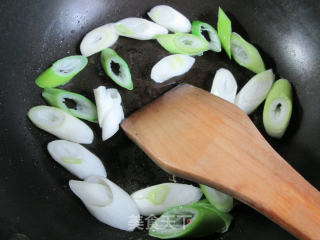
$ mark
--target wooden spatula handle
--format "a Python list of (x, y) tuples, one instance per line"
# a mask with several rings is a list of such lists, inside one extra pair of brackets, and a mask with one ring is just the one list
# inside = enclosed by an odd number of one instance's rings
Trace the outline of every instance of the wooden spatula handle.
[(266, 141), (245, 113), (235, 106), (201, 89), (188, 85), (181, 85), (170, 91), (157, 100), (133, 114), (122, 122), (121, 126), (131, 139), (138, 144), (155, 163), (165, 170), (178, 176), (211, 186), (229, 194), (259, 211), (300, 239), (320, 240), (320, 193), (313, 187), (283, 159), (273, 149)]
[[(258, 168), (265, 169), (261, 174), (263, 175), (262, 179), (257, 177), (255, 182), (250, 181), (249, 185), (243, 184), (234, 185), (232, 189), (228, 188), (227, 192), (248, 205), (254, 208), (287, 230), (300, 239), (305, 239), (316, 240), (320, 239), (320, 193), (301, 176), (286, 162), (280, 156), (276, 156), (279, 165), (277, 171), (271, 170), (269, 166), (257, 164), (257, 172), (254, 174), (259, 174)], [(208, 184), (214, 187), (218, 187), (212, 182), (204, 181)], [(227, 191), (223, 187), (221, 190)]]

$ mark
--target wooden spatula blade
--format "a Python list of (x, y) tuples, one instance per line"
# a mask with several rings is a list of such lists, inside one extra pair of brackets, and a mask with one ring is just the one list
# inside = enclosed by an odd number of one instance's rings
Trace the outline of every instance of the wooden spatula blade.
[(205, 91), (190, 85), (180, 85), (145, 107), (139, 110), (123, 121), (121, 125), (123, 129), (134, 142), (138, 144), (155, 163), (168, 172), (188, 179), (214, 187), (231, 195), (258, 210), (279, 224), (298, 237), (308, 239), (320, 239), (320, 194), (285, 161), (276, 153), (259, 132), (246, 114), (237, 107)]

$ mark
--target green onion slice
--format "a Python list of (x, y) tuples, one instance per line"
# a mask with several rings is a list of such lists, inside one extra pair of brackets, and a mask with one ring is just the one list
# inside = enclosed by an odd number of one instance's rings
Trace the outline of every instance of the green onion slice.
[(147, 20), (142, 18), (133, 17), (129, 17), (121, 20), (117, 22), (114, 26), (117, 33), (121, 36), (129, 37), (130, 38), (141, 40), (147, 40), (154, 39), (156, 35), (161, 34), (167, 34), (168, 30), (162, 26), (153, 22)]
[[(97, 123), (98, 118), (95, 104), (92, 102), (87, 98), (79, 94), (60, 89), (54, 88), (45, 88), (42, 93), (42, 95), (49, 104), (55, 107), (57, 107), (69, 113), (78, 118), (84, 119), (93, 122)], [(76, 107), (72, 108), (73, 107), (68, 107), (66, 102), (67, 100), (72, 101)]]
[(111, 46), (117, 41), (119, 36), (116, 32), (114, 28), (114, 24), (113, 23), (109, 23), (109, 24), (104, 25), (94, 29), (85, 35), (85, 36), (82, 40), (80, 46), (80, 50), (82, 55), (87, 57), (92, 55), (103, 50), (104, 49)]
[(256, 73), (259, 73), (265, 71), (265, 66), (261, 56), (257, 49), (251, 44), (245, 40), (238, 34), (234, 32), (233, 31), (231, 38), (231, 50), (232, 56), (237, 63), (242, 66)]
[(217, 32), (212, 26), (208, 24), (197, 20), (192, 22), (192, 34), (207, 40), (204, 34), (206, 32), (208, 35), (208, 40), (210, 45), (210, 49), (213, 51), (217, 52), (221, 52), (221, 45), (219, 37)]
[(177, 33), (173, 34), (165, 34), (156, 36), (156, 38), (160, 45), (168, 51), (168, 52), (176, 54), (181, 54), (190, 55), (192, 56), (201, 54), (209, 49), (210, 46), (208, 42), (200, 37), (190, 34), (180, 33)]
[(67, 112), (55, 107), (45, 106), (41, 105), (33, 107), (29, 110), (27, 115), (34, 125), (41, 129), (50, 133), (61, 139), (62, 139), (77, 143), (90, 144), (92, 143), (94, 136), (93, 132), (90, 127), (80, 120), (76, 118)]
[[(129, 67), (125, 61), (113, 50), (109, 48), (105, 49), (101, 52), (101, 63), (103, 67), (106, 74), (116, 83), (120, 86), (129, 90), (133, 90), (133, 84)], [(119, 72), (115, 72), (112, 67), (114, 66), (115, 65), (119, 68)]]
[(220, 229), (216, 231), (219, 233), (224, 233), (228, 231), (230, 226), (233, 219), (232, 215), (229, 213), (223, 212), (219, 210), (210, 203), (207, 199), (203, 199), (198, 202), (194, 203), (191, 204), (193, 205), (197, 205), (203, 207), (212, 211), (216, 213), (224, 222), (224, 226)]
[(265, 99), (268, 93), (272, 86), (275, 77), (271, 69), (258, 74), (257, 74), (248, 81), (239, 92), (236, 97), (235, 102), (235, 104), (247, 114), (251, 114)]
[(200, 184), (200, 188), (204, 194), (207, 200), (215, 207), (222, 212), (228, 212), (232, 210), (233, 206), (233, 198), (228, 195), (221, 192), (213, 188)]
[(161, 83), (173, 77), (179, 76), (186, 73), (187, 72), (191, 69), (195, 61), (195, 58), (186, 55), (180, 54), (175, 54), (173, 55), (167, 56), (163, 58), (158, 62), (154, 65), (151, 71), (151, 79), (152, 79), (156, 82)]
[(218, 23), (217, 25), (218, 35), (220, 39), (222, 46), (226, 52), (229, 58), (231, 59), (231, 31), (232, 33), (231, 21), (221, 8), (219, 6), (218, 15)]
[(268, 135), (275, 138), (281, 138), (284, 134), (289, 124), (291, 118), (292, 112), (292, 89), (291, 85), (289, 81), (285, 79), (280, 79), (275, 82), (267, 96), (266, 101), (264, 106), (263, 117), (263, 121), (264, 127)]
[(39, 87), (44, 88), (51, 87), (55, 87), (66, 84), (68, 82), (83, 69), (87, 65), (88, 61), (89, 60), (85, 57), (80, 55), (73, 55), (75, 56), (71, 56), (63, 58), (57, 61), (49, 68), (42, 73), (36, 78), (35, 82)]
[(218, 69), (213, 80), (211, 91), (211, 93), (231, 103), (234, 103), (238, 86), (236, 81), (232, 73), (228, 70), (224, 68), (219, 68), (221, 69)]
[(71, 173), (77, 177), (81, 179), (94, 175), (97, 176), (107, 177), (106, 171), (101, 161), (96, 155), (92, 153), (80, 144), (64, 140), (56, 140), (51, 142), (47, 145), (47, 149), (52, 158), (58, 163)]
[(199, 202), (181, 206), (174, 207), (170, 209), (160, 216), (152, 225), (149, 231), (149, 235), (162, 239), (168, 239), (184, 237), (204, 237), (215, 233), (216, 232), (225, 232), (229, 227), (232, 220), (232, 216), (228, 214), (220, 212), (211, 205), (204, 202)]
[(200, 189), (191, 185), (186, 184), (172, 183), (164, 183), (145, 188), (134, 192), (131, 196), (135, 202), (139, 210), (140, 214), (146, 216), (155, 215), (159, 215), (166, 211), (172, 207), (188, 204), (199, 201), (203, 195)]
[(179, 12), (175, 9), (167, 5), (158, 5), (154, 7), (147, 13), (150, 18), (155, 22), (160, 25), (173, 32), (181, 32), (185, 33), (190, 32), (191, 27), (191, 23), (190, 22), (183, 14)]

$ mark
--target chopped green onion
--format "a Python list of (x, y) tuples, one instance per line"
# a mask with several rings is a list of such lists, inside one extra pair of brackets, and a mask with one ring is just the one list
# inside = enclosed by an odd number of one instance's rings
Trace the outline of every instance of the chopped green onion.
[(160, 5), (153, 7), (148, 13), (148, 15), (153, 21), (162, 26), (173, 32), (181, 32), (185, 33), (190, 32), (191, 26), (191, 24), (189, 20), (182, 14), (173, 8), (169, 6), (165, 5)]
[(203, 34), (203, 32), (207, 32), (210, 40), (209, 42), (211, 50), (217, 52), (221, 52), (221, 45), (219, 37), (217, 32), (212, 26), (208, 24), (197, 20), (192, 22), (192, 34), (202, 38), (206, 40), (206, 38)]
[(219, 210), (223, 212), (230, 212), (233, 207), (233, 198), (228, 195), (221, 192), (213, 188), (200, 184), (200, 188), (208, 201), (215, 207)]
[(70, 179), (69, 184), (69, 185), (73, 193), (83, 201), (84, 203), (98, 207), (103, 207), (109, 205), (112, 201), (112, 192), (111, 192), (109, 187), (103, 184), (86, 182), (85, 181), (71, 180)]
[(220, 39), (222, 46), (226, 52), (229, 58), (231, 59), (231, 31), (232, 33), (231, 21), (221, 8), (219, 6), (218, 15), (218, 22), (217, 27), (218, 31), (218, 35)]
[(152, 79), (156, 82), (161, 83), (173, 77), (182, 75), (183, 74), (189, 71), (193, 65), (195, 61), (196, 60), (192, 57), (186, 55), (180, 54), (174, 54), (176, 55), (171, 55), (163, 58), (158, 62), (154, 65), (151, 71), (151, 79)]
[[(133, 84), (129, 67), (125, 61), (113, 50), (109, 48), (105, 49), (101, 52), (101, 63), (104, 69), (106, 74), (116, 83), (120, 86), (129, 90), (133, 90)], [(119, 66), (119, 73), (114, 72), (112, 68), (113, 63)]]
[(117, 106), (121, 106), (121, 102), (122, 102), (121, 96), (118, 90), (114, 88), (110, 88), (108, 89), (104, 86), (99, 86), (98, 88), (93, 90), (94, 92), (95, 100), (97, 108), (99, 126), (102, 127), (104, 119), (105, 119), (112, 109), (113, 107)]
[(77, 177), (81, 179), (94, 175), (97, 176), (107, 177), (106, 171), (101, 161), (96, 155), (92, 153), (80, 144), (64, 140), (56, 140), (51, 142), (47, 145), (47, 149), (51, 157), (58, 163)]
[(82, 55), (87, 57), (92, 55), (103, 50), (104, 49), (111, 46), (117, 41), (119, 36), (116, 32), (114, 28), (114, 24), (110, 23), (94, 29), (85, 35), (85, 36), (81, 42), (80, 46), (80, 50)]
[(135, 202), (141, 214), (145, 216), (162, 214), (165, 211), (172, 207), (191, 203), (199, 201), (202, 196), (202, 193), (200, 189), (191, 185), (186, 184), (170, 183), (166, 183), (162, 184), (156, 185), (139, 190), (130, 195)]
[(40, 105), (33, 107), (29, 110), (27, 115), (34, 125), (35, 124), (39, 128), (58, 137), (58, 138), (67, 140), (78, 143), (88, 144), (92, 143), (94, 137), (93, 132), (85, 123), (78, 119), (73, 116), (67, 112), (55, 107), (45, 106)]
[[(60, 89), (54, 88), (45, 88), (42, 93), (42, 95), (50, 105), (57, 107), (69, 113), (78, 118), (84, 119), (93, 122), (97, 122), (98, 118), (96, 107), (89, 99), (79, 94)], [(67, 106), (66, 101), (67, 99), (72, 101), (76, 104), (75, 108), (71, 108)]]
[(264, 106), (263, 117), (263, 121), (264, 127), (268, 135), (275, 138), (281, 138), (284, 134), (289, 124), (291, 118), (292, 112), (292, 89), (291, 85), (289, 81), (285, 79), (280, 79), (275, 82), (267, 96), (266, 101)]
[(165, 34), (156, 36), (156, 38), (160, 45), (168, 51), (168, 52), (176, 54), (184, 54), (194, 56), (192, 55), (197, 55), (201, 54), (209, 49), (210, 46), (208, 42), (200, 37), (190, 34), (181, 33), (177, 33), (175, 34)]
[(191, 205), (197, 205), (205, 208), (215, 212), (224, 222), (224, 227), (221, 229), (217, 230), (218, 233), (224, 233), (228, 231), (230, 226), (233, 219), (233, 218), (229, 213), (223, 212), (219, 210), (215, 207), (206, 199), (205, 199), (198, 202), (190, 204)]
[(212, 84), (211, 93), (231, 103), (234, 103), (238, 86), (236, 81), (232, 73), (228, 70), (224, 68), (220, 68), (216, 73)]
[(160, 216), (152, 225), (149, 231), (149, 235), (155, 237), (162, 239), (167, 239), (187, 237), (203, 237), (208, 236), (217, 232), (223, 232), (227, 231), (229, 227), (232, 220), (232, 216), (226, 213), (220, 212), (211, 205), (204, 202), (200, 202), (181, 206), (174, 207), (170, 209)]
[(113, 136), (119, 129), (119, 125), (124, 118), (124, 114), (123, 109), (121, 105), (121, 97), (117, 89), (107, 89), (103, 86), (101, 86), (94, 90), (94, 94), (97, 107), (99, 125), (102, 129), (102, 137), (103, 141)]
[(88, 177), (83, 181), (70, 180), (69, 185), (71, 190), (76, 196), (80, 198), (83, 203), (90, 213), (97, 219), (103, 223), (122, 230), (128, 231), (132, 231), (140, 225), (140, 214), (134, 202), (126, 192), (114, 183), (104, 177), (92, 175)]
[(246, 113), (250, 114), (263, 102), (272, 86), (275, 77), (271, 69), (257, 74), (248, 81), (243, 87), (237, 95), (235, 100), (235, 104)]
[(165, 28), (155, 23), (142, 18), (130, 17), (131, 18), (126, 18), (117, 22), (114, 26), (117, 33), (121, 36), (123, 36), (140, 40), (149, 40), (154, 39), (156, 35), (161, 34), (167, 34), (168, 30)]
[(44, 88), (51, 87), (55, 87), (66, 84), (68, 82), (83, 69), (87, 65), (88, 61), (89, 60), (85, 57), (80, 55), (73, 55), (75, 56), (71, 56), (63, 58), (57, 61), (49, 68), (42, 73), (36, 78), (35, 82), (39, 87)]
[(245, 40), (238, 34), (234, 32), (233, 31), (231, 38), (231, 50), (232, 56), (237, 63), (242, 66), (256, 73), (259, 73), (265, 71), (265, 66), (261, 56), (256, 48), (251, 44)]

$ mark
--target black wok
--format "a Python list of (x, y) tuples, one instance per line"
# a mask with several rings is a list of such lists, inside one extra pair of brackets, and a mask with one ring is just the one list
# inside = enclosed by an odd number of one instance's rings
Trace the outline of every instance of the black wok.
[[(233, 20), (233, 30), (239, 33), (256, 45), (261, 52), (268, 68), (273, 68), (278, 77), (284, 77), (292, 81), (294, 88), (294, 114), (288, 131), (280, 142), (267, 138), (278, 152), (314, 186), (320, 190), (320, 94), (320, 31), (319, 2), (315, 0), (228, 0), (220, 1), (206, 0), (198, 1), (192, 0), (166, 1), (144, 0), (137, 1), (123, 0), (1, 0), (0, 5), (1, 16), (0, 23), (0, 44), (1, 48), (0, 61), (1, 76), (0, 85), (0, 130), (1, 134), (0, 147), (0, 239), (74, 239), (81, 240), (96, 239), (151, 239), (145, 231), (125, 232), (101, 224), (90, 215), (81, 203), (71, 192), (67, 184), (69, 179), (74, 177), (55, 163), (49, 156), (46, 150), (46, 144), (55, 138), (34, 127), (26, 117), (26, 113), (30, 107), (45, 103), (40, 95), (41, 91), (34, 83), (35, 77), (56, 60), (65, 56), (79, 53), (79, 43), (86, 32), (100, 25), (131, 16), (146, 16), (146, 12), (153, 6), (161, 3), (169, 4), (184, 13), (191, 20), (200, 19), (216, 26), (218, 5), (222, 7)], [(139, 41), (121, 38), (114, 47), (127, 61), (131, 67), (135, 87), (133, 91), (119, 89), (123, 98), (126, 115), (143, 106), (180, 82), (188, 82), (209, 90), (215, 71), (221, 67), (226, 67), (234, 73), (241, 87), (253, 74), (227, 58), (225, 54), (205, 53), (203, 57), (198, 57), (195, 65), (188, 74), (161, 85), (153, 83), (149, 78), (151, 66), (168, 53), (154, 41)], [(101, 141), (99, 128), (92, 124), (96, 134), (95, 143), (87, 147), (103, 159), (110, 179), (118, 184), (130, 193), (145, 186), (169, 181), (170, 176), (159, 168), (120, 131), (112, 139), (105, 142)], [(239, 202), (232, 212), (235, 219), (230, 231), (223, 235), (216, 235), (214, 239), (260, 240), (295, 239), (286, 232), (258, 213)], [(111, 87), (116, 87), (112, 81), (106, 78), (99, 64), (98, 55), (91, 56), (87, 68), (63, 88), (82, 93), (92, 99), (92, 89), (102, 84)], [(260, 108), (251, 118), (263, 133)]]

